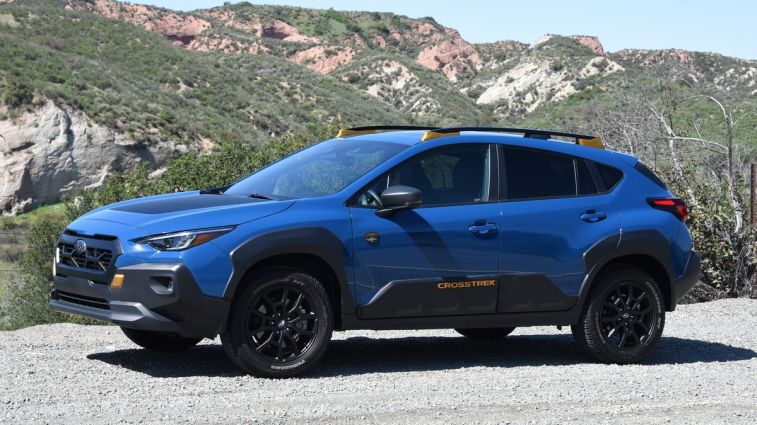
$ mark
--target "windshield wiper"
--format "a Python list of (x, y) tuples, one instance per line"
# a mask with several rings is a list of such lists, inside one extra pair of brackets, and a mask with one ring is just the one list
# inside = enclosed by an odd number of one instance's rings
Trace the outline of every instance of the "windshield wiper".
[(231, 186), (229, 185), (226, 186), (218, 187), (202, 189), (198, 192), (201, 194), (222, 194)]
[(253, 193), (249, 195), (249, 197), (254, 198), (268, 200), (272, 200), (275, 199), (271, 197), (271, 196), (259, 194), (257, 193)]

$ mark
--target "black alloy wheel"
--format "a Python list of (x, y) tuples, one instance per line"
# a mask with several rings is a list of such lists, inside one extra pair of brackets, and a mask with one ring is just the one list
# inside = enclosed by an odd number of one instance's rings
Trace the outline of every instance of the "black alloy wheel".
[(665, 320), (665, 310), (664, 299), (657, 283), (648, 273), (634, 266), (624, 265), (602, 273), (597, 279), (585, 301), (578, 323), (571, 326), (574, 337), (581, 347), (589, 354), (600, 361), (607, 363), (627, 364), (640, 361), (653, 350), (661, 339)]
[(310, 348), (314, 340), (319, 324), (317, 315), (312, 307), (313, 302), (308, 295), (298, 288), (285, 284), (269, 287), (265, 292), (258, 295), (249, 306), (247, 315), (246, 332), (258, 353), (274, 363), (281, 363), (293, 361), (304, 355)]
[(632, 350), (636, 349), (650, 339), (654, 333), (654, 325), (657, 320), (657, 312), (653, 306), (651, 300), (650, 291), (639, 283), (631, 281), (618, 283), (609, 293), (601, 309), (597, 309), (599, 316), (598, 320), (602, 329), (602, 336), (604, 341), (615, 346), (621, 350)]
[(250, 374), (262, 377), (283, 378), (297, 375), (314, 366), (326, 351), (333, 329), (333, 317), (331, 303), (324, 286), (312, 275), (293, 267), (273, 266), (256, 273), (254, 278), (243, 282), (233, 303), (226, 329), (220, 336), (225, 352), (235, 364)]

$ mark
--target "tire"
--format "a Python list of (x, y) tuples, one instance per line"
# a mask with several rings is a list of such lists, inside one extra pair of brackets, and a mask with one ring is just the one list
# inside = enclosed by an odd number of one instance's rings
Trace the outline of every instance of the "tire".
[(131, 329), (122, 327), (121, 329), (126, 336), (134, 343), (146, 349), (157, 351), (177, 351), (189, 349), (198, 343), (204, 338), (185, 338), (178, 335), (169, 333)]
[(316, 365), (325, 352), (332, 335), (333, 323), (332, 307), (324, 286), (314, 277), (298, 269), (289, 267), (272, 267), (264, 271), (245, 285), (233, 303), (226, 329), (220, 337), (226, 353), (235, 364), (248, 373), (259, 377), (284, 378), (300, 374)]
[(597, 284), (591, 291), (583, 307), (579, 323), (570, 326), (574, 337), (583, 350), (596, 359), (605, 363), (625, 364), (639, 362), (654, 349), (662, 336), (665, 319), (664, 301), (658, 285), (649, 274), (635, 267), (629, 266), (621, 266), (601, 275)]
[(502, 327), (500, 328), (456, 328), (455, 331), (464, 336), (471, 339), (476, 340), (488, 341), (489, 340), (496, 340), (504, 338), (512, 332), (516, 328), (512, 327)]

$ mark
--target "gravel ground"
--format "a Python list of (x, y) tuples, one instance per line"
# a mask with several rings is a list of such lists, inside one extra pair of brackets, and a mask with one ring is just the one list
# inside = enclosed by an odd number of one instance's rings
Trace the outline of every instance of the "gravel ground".
[(138, 349), (114, 327), (63, 324), (39, 326), (12, 332), (0, 332), (0, 422), (15, 423), (197, 423), (556, 423), (577, 422), (612, 423), (757, 423), (757, 301), (741, 299), (682, 306), (668, 317), (665, 335), (655, 352), (641, 365), (623, 366), (595, 364), (582, 355), (567, 329), (521, 328), (501, 342), (473, 343), (449, 330), (419, 331), (353, 331), (336, 334), (321, 366), (304, 378), (284, 380), (270, 380), (241, 375), (224, 355), (218, 341), (207, 341), (184, 353), (153, 353)]

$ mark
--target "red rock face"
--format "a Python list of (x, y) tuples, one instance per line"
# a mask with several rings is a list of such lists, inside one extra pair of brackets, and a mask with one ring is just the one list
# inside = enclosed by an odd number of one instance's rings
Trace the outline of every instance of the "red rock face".
[(348, 63), (353, 59), (355, 52), (352, 48), (337, 49), (320, 46), (316, 46), (309, 49), (301, 51), (292, 56), (290, 59), (295, 62), (306, 66), (312, 70), (320, 73), (327, 74), (333, 72), (340, 67)]
[(457, 32), (452, 30), (447, 31), (451, 38), (425, 48), (417, 56), (416, 61), (420, 64), (430, 69), (439, 70), (450, 80), (455, 80), (459, 72), (470, 67), (479, 68), (482, 62), (478, 52), (474, 47), (461, 38)]
[(299, 42), (318, 42), (319, 39), (300, 34), (297, 29), (282, 21), (278, 20), (268, 24), (264, 24), (260, 36), (264, 37), (273, 38), (286, 41)]
[(591, 49), (595, 54), (603, 56), (606, 54), (600, 41), (598, 37), (594, 36), (574, 36), (570, 37), (577, 41), (581, 44)]
[(159, 33), (171, 40), (176, 44), (187, 46), (203, 31), (211, 27), (210, 22), (188, 15), (181, 15), (170, 11), (143, 6), (120, 3), (109, 0), (97, 0), (93, 3), (73, 1), (68, 0), (66, 7), (72, 9), (82, 9), (97, 13), (109, 18), (121, 20), (135, 25), (139, 25), (150, 31)]

